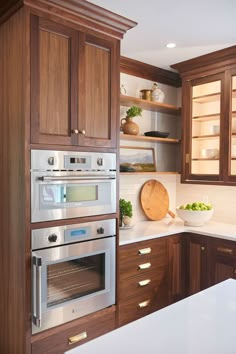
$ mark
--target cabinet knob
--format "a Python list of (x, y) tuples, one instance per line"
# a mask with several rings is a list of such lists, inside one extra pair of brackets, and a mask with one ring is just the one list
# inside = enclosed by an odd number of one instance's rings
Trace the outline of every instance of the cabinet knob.
[(201, 246), (201, 250), (204, 251), (205, 251), (205, 246)]
[(85, 130), (78, 130), (78, 133), (84, 135), (85, 135), (86, 131), (85, 133)]
[(234, 271), (234, 274), (236, 274), (236, 268)]
[(72, 129), (72, 133), (74, 134), (78, 134), (79, 132), (79, 130), (77, 129)]

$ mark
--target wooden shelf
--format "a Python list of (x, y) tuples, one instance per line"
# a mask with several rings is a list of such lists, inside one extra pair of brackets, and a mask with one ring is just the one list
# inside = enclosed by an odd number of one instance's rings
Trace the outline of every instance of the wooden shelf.
[(199, 103), (206, 103), (216, 101), (220, 99), (220, 94), (222, 93), (218, 92), (216, 93), (210, 94), (199, 96), (197, 96), (193, 97), (193, 101)]
[[(220, 99), (221, 92), (216, 92), (214, 93), (205, 95), (197, 96), (193, 97), (193, 101), (199, 103), (203, 103), (212, 102)], [(236, 98), (236, 89), (233, 89), (232, 92), (232, 98)]]
[(195, 136), (192, 137), (192, 139), (204, 140), (205, 139), (219, 138), (220, 135), (218, 134), (212, 134), (210, 135)]
[(216, 114), (212, 114), (200, 116), (195, 116), (191, 118), (195, 121), (209, 121), (213, 120), (220, 119), (220, 113), (214, 113)]
[(219, 161), (219, 158), (193, 158), (192, 161)]
[(176, 115), (180, 114), (182, 108), (162, 103), (154, 102), (133, 97), (124, 95), (120, 95), (120, 104), (124, 106), (129, 106), (136, 105), (146, 110), (163, 113), (171, 115)]
[(159, 171), (155, 171), (157, 172), (119, 172), (120, 175), (151, 175), (155, 174), (153, 175), (158, 174), (172, 174), (177, 175), (175, 174), (180, 174), (180, 172), (169, 172), (165, 171), (167, 172), (163, 171), (165, 172)]
[(121, 132), (120, 136), (120, 140), (127, 141), (140, 141), (147, 142), (164, 143), (171, 143), (173, 144), (180, 143), (180, 141), (179, 139), (165, 138), (159, 138), (146, 136), (138, 135), (134, 135), (122, 134)]

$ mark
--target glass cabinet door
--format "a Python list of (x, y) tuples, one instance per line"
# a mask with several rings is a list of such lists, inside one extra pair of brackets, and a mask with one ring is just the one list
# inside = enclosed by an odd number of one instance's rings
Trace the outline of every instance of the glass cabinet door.
[(222, 98), (222, 75), (215, 75), (210, 77), (191, 81), (191, 91), (190, 95), (191, 99), (190, 111), (190, 115), (189, 160), (189, 174), (194, 179), (205, 179), (203, 176), (207, 176), (206, 179), (210, 180), (219, 180), (221, 164), (220, 163), (220, 157), (221, 143), (220, 134), (222, 123), (221, 124)]
[(236, 176), (236, 71), (231, 77), (231, 87), (230, 98), (231, 100), (229, 116), (230, 116), (230, 176)]

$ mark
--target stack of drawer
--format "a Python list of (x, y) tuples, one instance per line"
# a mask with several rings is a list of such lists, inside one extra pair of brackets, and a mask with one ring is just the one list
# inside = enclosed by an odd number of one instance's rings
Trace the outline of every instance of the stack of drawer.
[(167, 305), (168, 303), (168, 265), (167, 242), (166, 238), (159, 238), (151, 240), (143, 241), (121, 246), (119, 250), (119, 268), (118, 311), (118, 325), (120, 326), (144, 316)]

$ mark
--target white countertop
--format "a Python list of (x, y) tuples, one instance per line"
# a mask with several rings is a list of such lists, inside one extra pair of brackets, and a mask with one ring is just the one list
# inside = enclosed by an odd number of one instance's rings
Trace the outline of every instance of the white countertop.
[(66, 353), (69, 354), (126, 354), (130, 353), (139, 354), (236, 354), (235, 332), (236, 318), (236, 280), (229, 279), (225, 281), (156, 312), (131, 323), (93, 340), (74, 349)]
[(176, 234), (183, 232), (190, 232), (198, 234), (202, 234), (208, 236), (216, 237), (236, 241), (236, 225), (216, 222), (210, 221), (203, 226), (197, 227), (184, 226), (183, 221), (177, 217), (175, 219), (165, 218), (160, 221), (143, 221), (135, 223), (133, 227), (129, 229), (120, 229), (120, 238), (119, 242), (120, 246), (123, 245), (139, 241), (160, 237)]

